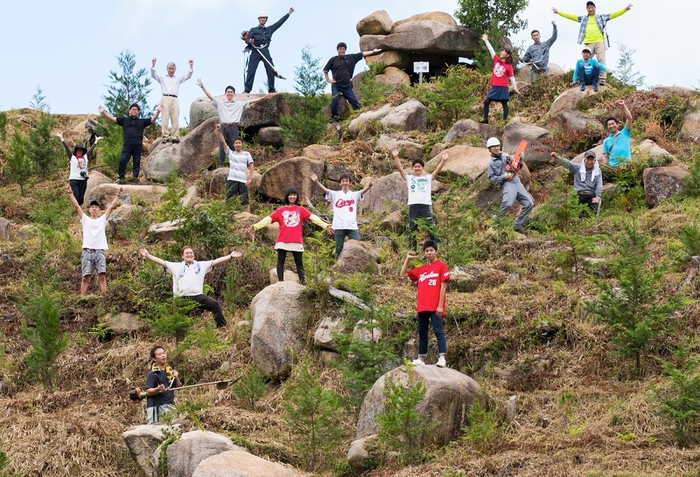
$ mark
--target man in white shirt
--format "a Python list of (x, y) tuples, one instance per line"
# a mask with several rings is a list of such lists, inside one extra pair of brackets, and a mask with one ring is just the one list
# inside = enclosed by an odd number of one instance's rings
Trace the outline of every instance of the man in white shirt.
[[(240, 137), (239, 130), (240, 121), (244, 110), (248, 109), (250, 105), (272, 96), (272, 94), (267, 94), (261, 97), (255, 99), (244, 101), (234, 101), (235, 89), (231, 84), (225, 88), (225, 101), (215, 98), (204, 86), (200, 78), (197, 83), (206, 95), (216, 107), (219, 116), (221, 131), (224, 137), (224, 145), (232, 145), (235, 138)], [(226, 155), (224, 146), (220, 143), (219, 148), (219, 167), (223, 166)]]
[(105, 252), (108, 248), (105, 230), (108, 219), (116, 205), (122, 192), (121, 187), (103, 215), (100, 214), (101, 210), (98, 201), (91, 201), (88, 208), (89, 215), (85, 214), (74, 196), (70, 184), (66, 188), (70, 199), (80, 219), (83, 231), (82, 252), (81, 259), (82, 279), (80, 292), (81, 296), (86, 296), (93, 270), (97, 270), (99, 286), (102, 294), (106, 293), (107, 286), (106, 281), (106, 261)]
[(162, 98), (161, 103), (163, 106), (162, 131), (163, 138), (162, 143), (166, 143), (171, 140), (174, 143), (179, 143), (179, 104), (178, 97), (180, 84), (191, 78), (193, 71), (193, 60), (189, 59), (189, 70), (187, 74), (179, 77), (175, 77), (176, 65), (170, 61), (167, 66), (167, 76), (161, 76), (155, 72), (156, 58), (152, 58), (151, 77), (161, 84), (162, 92)]
[(182, 262), (168, 262), (152, 255), (144, 248), (139, 249), (140, 254), (145, 258), (165, 268), (166, 272), (173, 276), (173, 295), (178, 296), (185, 296), (197, 302), (198, 307), (211, 312), (214, 316), (217, 328), (223, 327), (227, 324), (220, 304), (203, 293), (204, 279), (206, 274), (210, 272), (214, 266), (234, 258), (241, 257), (241, 253), (235, 251), (214, 260), (198, 262), (191, 247), (185, 246), (182, 250)]
[(227, 156), (229, 160), (229, 174), (227, 180), (227, 200), (235, 196), (241, 196), (241, 205), (247, 205), (247, 213), (250, 213), (249, 194), (248, 188), (252, 179), (254, 170), (254, 162), (252, 157), (249, 152), (243, 150), (243, 140), (239, 137), (234, 138), (233, 143), (233, 151), (226, 142), (221, 130), (221, 126), (217, 124), (216, 128), (220, 143), (220, 147), (224, 147)]
[(351, 181), (349, 174), (342, 174), (340, 178), (341, 191), (335, 191), (327, 188), (320, 183), (316, 174), (312, 171), (309, 176), (314, 183), (324, 192), (326, 200), (332, 201), (333, 207), (333, 217), (332, 228), (334, 231), (336, 249), (335, 250), (336, 258), (339, 257), (344, 247), (345, 236), (352, 240), (360, 241), (357, 222), (357, 210), (358, 202), (364, 200), (364, 194), (371, 188), (375, 181), (374, 177), (370, 177), (364, 188), (360, 191), (350, 191)]

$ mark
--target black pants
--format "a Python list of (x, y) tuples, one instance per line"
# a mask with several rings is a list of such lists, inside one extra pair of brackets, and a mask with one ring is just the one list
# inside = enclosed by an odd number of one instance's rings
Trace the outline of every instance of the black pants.
[[(421, 218), (426, 220), (434, 226), (435, 224), (432, 212), (432, 206), (425, 204), (410, 204), (408, 210), (408, 226), (409, 250), (415, 250), (417, 243), (416, 234), (418, 226), (415, 220)], [(429, 237), (439, 243), (439, 240), (433, 234), (429, 232)]]
[(235, 196), (239, 196), (241, 197), (240, 201), (241, 205), (247, 205), (249, 202), (249, 193), (248, 189), (245, 184), (242, 182), (227, 180), (227, 200)]
[[(269, 49), (266, 47), (259, 49), (253, 49), (250, 54), (248, 62), (244, 92), (247, 94), (252, 91), (255, 75), (259, 62), (263, 61), (267, 74), (268, 92), (272, 93), (276, 92), (275, 87), (275, 79), (274, 68), (270, 65), (274, 64), (269, 53)], [(264, 60), (263, 60), (261, 55), (264, 55), (270, 64)]]
[(203, 294), (192, 296), (189, 297), (198, 303), (198, 307), (211, 312), (214, 316), (217, 328), (224, 327), (227, 323), (224, 317), (222, 309), (219, 303), (214, 299)]
[[(222, 125), (221, 128), (222, 136), (223, 134), (227, 146), (233, 151), (233, 142), (235, 138), (239, 137), (239, 126), (226, 126)], [(226, 155), (224, 147), (219, 140), (219, 158), (218, 162), (220, 167), (224, 166), (226, 163)]]
[[(498, 101), (502, 104), (503, 108), (503, 119), (506, 120), (508, 116), (509, 113), (508, 100), (500, 100), (502, 101)], [(489, 108), (490, 104), (492, 100), (488, 98), (486, 98), (484, 102), (484, 120), (486, 121), (488, 120)]]
[(79, 205), (83, 205), (87, 184), (87, 180), (81, 180), (69, 180), (69, 184), (71, 188), (73, 194), (77, 201)]
[(593, 203), (592, 201), (595, 197), (596, 196), (592, 195), (579, 194), (579, 203), (582, 204), (587, 204), (593, 211), (597, 211), (598, 204), (597, 203)]
[(119, 162), (118, 171), (118, 175), (120, 179), (123, 179), (125, 175), (127, 165), (131, 157), (133, 157), (133, 177), (138, 178), (140, 171), (140, 161), (142, 153), (142, 143), (137, 144), (124, 144)]
[[(276, 270), (277, 270), (278, 281), (284, 281), (284, 266), (287, 254), (287, 250), (277, 249), (278, 255)], [(300, 282), (303, 286), (305, 283), (305, 275), (303, 262), (302, 258), (303, 252), (292, 252), (297, 269), (297, 273), (299, 277)]]

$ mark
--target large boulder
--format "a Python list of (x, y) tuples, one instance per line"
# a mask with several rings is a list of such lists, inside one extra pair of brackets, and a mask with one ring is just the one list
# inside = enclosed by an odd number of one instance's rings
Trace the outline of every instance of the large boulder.
[(177, 219), (173, 221), (169, 221), (153, 224), (148, 229), (149, 237), (153, 240), (164, 242), (172, 241), (175, 231), (182, 227), (183, 222), (182, 219)]
[(354, 134), (358, 134), (366, 125), (368, 123), (381, 120), (385, 116), (392, 110), (392, 106), (389, 104), (385, 104), (378, 109), (365, 111), (360, 114), (351, 121), (348, 127), (349, 131)]
[(485, 399), (478, 385), (471, 377), (449, 368), (441, 368), (431, 365), (415, 366), (409, 373), (404, 366), (391, 370), (378, 379), (364, 398), (357, 423), (356, 434), (357, 439), (377, 434), (378, 430), (375, 418), (385, 412), (386, 397), (385, 392), (388, 381), (405, 386), (420, 382), (426, 387), (426, 394), (417, 407), (418, 413), (429, 418), (428, 422), (436, 424), (428, 434), (423, 436), (423, 442), (427, 445), (445, 445), (458, 436), (464, 426), (468, 424), (468, 411), (475, 399)]
[[(285, 110), (287, 106), (283, 94), (274, 94), (269, 97), (253, 104), (243, 112), (240, 123), (241, 128), (252, 128), (256, 129), (265, 126), (271, 126), (278, 125), (281, 112)], [(190, 128), (195, 129), (210, 118), (216, 118), (218, 122), (218, 113), (216, 108), (207, 97), (199, 97), (190, 105)], [(258, 98), (262, 95), (246, 94), (238, 94), (234, 96), (234, 101), (245, 101)], [(216, 96), (218, 99), (225, 100), (225, 96)]]
[(502, 150), (507, 154), (512, 155), (516, 150), (519, 144), (522, 140), (526, 140), (528, 144), (524, 157), (530, 169), (535, 170), (547, 166), (551, 158), (551, 146), (550, 141), (551, 137), (547, 129), (531, 124), (524, 123), (516, 121), (512, 121), (504, 129)]
[(90, 194), (85, 196), (86, 203), (95, 200), (99, 202), (104, 209), (111, 201), (121, 187), (123, 193), (119, 196), (121, 204), (130, 204), (138, 199), (148, 204), (154, 204), (160, 202), (163, 194), (167, 193), (167, 187), (155, 185), (130, 185), (126, 184), (120, 185), (112, 183), (105, 183), (93, 188)]
[(682, 134), (686, 136), (696, 143), (700, 141), (700, 111), (689, 113), (684, 116), (683, 125), (681, 130)]
[(378, 10), (360, 20), (356, 25), (356, 29), (359, 36), (368, 35), (385, 35), (391, 32), (393, 22), (385, 10)]
[(368, 56), (364, 59), (368, 65), (377, 64), (382, 64), (388, 67), (395, 67), (400, 69), (404, 69), (410, 66), (410, 56), (404, 53), (396, 51), (387, 51), (374, 55)]
[(165, 439), (162, 430), (167, 426), (157, 425), (140, 425), (129, 429), (122, 434), (123, 438), (131, 456), (134, 460), (144, 471), (150, 477), (154, 476), (157, 463), (153, 458), (155, 452)]
[(268, 461), (242, 450), (236, 450), (228, 451), (212, 456), (200, 462), (190, 477), (300, 477), (304, 475), (292, 467)]
[(427, 126), (427, 108), (423, 104), (416, 100), (410, 100), (402, 104), (391, 109), (380, 121), (383, 125), (387, 126), (391, 129), (400, 130), (424, 130)]
[(579, 88), (569, 88), (558, 96), (553, 102), (550, 107), (549, 115), (551, 120), (555, 122), (561, 122), (564, 111), (571, 110), (577, 110), (580, 102), (590, 96), (599, 94), (592, 91), (592, 89), (588, 88), (584, 91), (580, 91)]
[(689, 172), (688, 170), (677, 166), (672, 166), (668, 167), (664, 167), (648, 168), (643, 171), (643, 179), (645, 196), (648, 205), (653, 207), (669, 197), (680, 194), (683, 189), (683, 182), (685, 177)]
[(407, 203), (408, 197), (407, 185), (401, 176), (399, 172), (395, 172), (390, 175), (378, 178), (373, 186), (364, 196), (364, 200), (360, 202), (359, 208), (361, 213), (368, 211), (385, 214), (387, 211), (392, 212), (401, 209), (403, 205)]
[[(167, 456), (167, 477), (191, 477), (201, 462), (210, 457), (229, 451), (244, 451), (244, 449), (234, 444), (229, 438), (222, 435), (207, 431), (196, 430), (194, 431), (183, 433), (178, 440), (170, 444), (165, 451)], [(154, 454), (153, 458), (156, 463), (160, 460), (161, 447)]]
[(104, 174), (98, 171), (89, 171), (89, 178), (87, 182), (85, 196), (87, 198), (91, 196), (94, 189), (99, 186), (103, 184), (113, 183), (114, 181), (110, 178)]
[(478, 33), (465, 27), (432, 20), (419, 20), (417, 21), (404, 21), (394, 27), (390, 35), (363, 35), (360, 39), (360, 47), (362, 51), (378, 48), (412, 53), (419, 52), (424, 55), (429, 54), (441, 56), (470, 57), (481, 47)]
[(375, 76), (375, 81), (382, 84), (386, 84), (392, 86), (397, 87), (402, 84), (410, 85), (411, 83), (410, 76), (400, 68), (393, 66), (387, 66), (382, 73)]
[(251, 354), (255, 367), (265, 376), (271, 378), (286, 378), (291, 370), (291, 363), (293, 355), (304, 348), (305, 326), (308, 320), (308, 314), (303, 296), (305, 287), (297, 283), (285, 281), (276, 283), (267, 287), (257, 294), (252, 301), (250, 306), (252, 320), (251, 343)]
[(267, 198), (282, 201), (286, 189), (290, 187), (295, 187), (299, 194), (298, 202), (305, 202), (307, 197), (310, 198), (321, 193), (320, 189), (313, 183), (309, 177), (310, 172), (316, 173), (319, 177), (323, 177), (324, 167), (324, 163), (319, 160), (310, 159), (305, 157), (294, 157), (275, 164), (263, 174), (257, 193)]
[(147, 323), (141, 319), (136, 315), (130, 313), (122, 312), (120, 313), (109, 313), (98, 319), (98, 322), (106, 325), (115, 335), (128, 335), (148, 327)]
[(649, 92), (653, 93), (666, 98), (673, 96), (678, 96), (688, 98), (698, 95), (698, 90), (694, 88), (690, 88), (678, 86), (664, 86), (660, 85), (651, 87)]
[[(449, 157), (443, 167), (443, 171), (451, 172), (461, 177), (467, 176), (474, 179), (485, 172), (491, 156), (488, 150), (482, 147), (473, 147), (466, 145), (458, 145), (445, 150), (449, 153)], [(440, 154), (429, 161), (426, 166), (432, 169), (437, 166), (440, 160)]]
[(599, 137), (605, 134), (605, 130), (600, 121), (580, 111), (565, 110), (562, 114), (560, 121), (561, 125), (568, 131), (592, 135)]
[(377, 252), (361, 242), (354, 240), (349, 240), (345, 242), (344, 247), (338, 259), (336, 266), (339, 271), (344, 274), (349, 274), (357, 272), (364, 272), (371, 271), (375, 272), (377, 268), (377, 263), (379, 260), (379, 256)]
[(305, 147), (301, 152), (301, 156), (311, 159), (322, 160), (334, 157), (338, 153), (334, 148), (330, 146), (317, 144), (313, 144)]
[(478, 137), (481, 138), (480, 145), (485, 148), (487, 138), (500, 136), (501, 132), (497, 126), (489, 124), (482, 124), (470, 119), (464, 119), (455, 123), (443, 139), (444, 144), (449, 144), (460, 138)]
[(423, 147), (421, 144), (411, 141), (403, 139), (398, 139), (385, 135), (381, 135), (375, 144), (375, 150), (382, 150), (388, 152), (395, 147), (399, 149), (400, 156), (408, 159), (421, 158), (423, 157)]
[(426, 12), (413, 15), (408, 18), (395, 22), (392, 31), (393, 33), (400, 26), (407, 23), (424, 21), (428, 21), (445, 24), (446, 25), (456, 27), (458, 25), (454, 18), (446, 12), (434, 11), (432, 12)]
[(283, 138), (281, 132), (281, 128), (277, 126), (267, 126), (260, 129), (258, 133), (258, 142), (263, 145), (267, 145), (275, 147), (279, 147), (283, 146)]

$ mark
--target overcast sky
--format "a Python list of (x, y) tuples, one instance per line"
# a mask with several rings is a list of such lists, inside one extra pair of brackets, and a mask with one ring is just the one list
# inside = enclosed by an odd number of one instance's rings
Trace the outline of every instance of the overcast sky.
[[(321, 67), (335, 52), (335, 45), (341, 40), (349, 44), (349, 52), (359, 51), (356, 22), (374, 11), (384, 8), (394, 21), (419, 13), (438, 10), (453, 14), (457, 6), (456, 0), (354, 0), (349, 2), (309, 0), (295, 4), (289, 1), (265, 0), (260, 2), (221, 0), (36, 0), (4, 1), (0, 27), (5, 41), (0, 58), (4, 73), (0, 82), (0, 110), (27, 107), (39, 84), (53, 113), (96, 113), (109, 82), (109, 71), (118, 69), (116, 57), (126, 48), (135, 54), (138, 66), (150, 70), (151, 58), (158, 58), (157, 70), (164, 75), (167, 62), (172, 61), (178, 65), (177, 75), (186, 72), (188, 59), (194, 59), (194, 77), (180, 88), (181, 116), (188, 116), (189, 104), (202, 93), (195, 82), (199, 77), (214, 94), (222, 94), (226, 85), (233, 84), (239, 92), (243, 90), (244, 44), (239, 38), (240, 32), (257, 25), (256, 15), (262, 8), (269, 13), (269, 24), (274, 23), (293, 6), (296, 13), (274, 34), (271, 50), (277, 69), (287, 80), (277, 80), (277, 91), (294, 91), (294, 68), (301, 65), (301, 50), (306, 45), (312, 46), (312, 56), (322, 58)], [(646, 76), (646, 85), (700, 86), (700, 66), (693, 56), (686, 58), (684, 52), (693, 51), (682, 38), (693, 38), (700, 13), (700, 2), (638, 0), (631, 11), (609, 23), (608, 28), (612, 46), (608, 53), (608, 65), (614, 67), (617, 61), (619, 42), (637, 50), (634, 58), (636, 69)], [(580, 56), (581, 47), (576, 44), (578, 24), (551, 13), (552, 6), (568, 13), (585, 14), (585, 0), (559, 0), (554, 3), (533, 0), (525, 13), (529, 27), (515, 37), (515, 43), (530, 44), (529, 31), (534, 28), (541, 30), (544, 40), (550, 37), (552, 19), (559, 25), (559, 38), (552, 49), (550, 61), (570, 69)], [(609, 13), (625, 6), (625, 2), (601, 0), (597, 1), (598, 13)], [(253, 93), (261, 89), (266, 76), (260, 65)], [(159, 101), (160, 89), (156, 83), (150, 96), (152, 106)], [(366, 66), (362, 61), (355, 70), (360, 71)]]

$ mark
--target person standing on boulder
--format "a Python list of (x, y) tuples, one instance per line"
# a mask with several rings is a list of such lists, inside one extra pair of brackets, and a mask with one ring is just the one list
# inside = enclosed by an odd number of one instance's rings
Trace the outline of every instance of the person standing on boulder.
[(438, 243), (428, 239), (423, 245), (423, 251), (427, 264), (409, 270), (410, 262), (418, 256), (414, 250), (408, 252), (400, 273), (401, 276), (407, 276), (413, 283), (417, 283), (417, 313), (419, 336), (419, 346), (417, 359), (413, 360), (413, 364), (420, 366), (425, 365), (425, 361), (428, 351), (428, 327), (431, 322), (437, 341), (439, 357), (436, 366), (441, 367), (446, 367), (446, 341), (442, 326), (445, 313), (446, 295), (446, 287), (450, 277), (448, 266), (437, 258)]
[(161, 84), (162, 94), (161, 105), (163, 105), (163, 116), (161, 125), (163, 138), (161, 143), (166, 143), (170, 141), (174, 143), (179, 143), (179, 102), (178, 97), (180, 84), (190, 79), (193, 73), (193, 60), (189, 59), (189, 70), (185, 75), (178, 77), (175, 76), (176, 66), (173, 62), (167, 63), (167, 76), (161, 76), (157, 74), (155, 68), (157, 59), (152, 58), (151, 77)]
[(480, 123), (488, 124), (489, 105), (493, 101), (501, 102), (503, 109), (503, 121), (507, 120), (509, 110), (508, 106), (509, 96), (509, 80), (513, 87), (513, 91), (520, 96), (514, 75), (513, 67), (512, 50), (506, 47), (502, 48), (499, 55), (496, 55), (495, 51), (488, 40), (488, 35), (484, 34), (482, 38), (486, 45), (488, 50), (492, 57), (494, 65), (490, 82), (491, 88), (487, 95), (484, 104), (483, 119)]
[(618, 121), (615, 117), (611, 116), (606, 119), (606, 125), (610, 134), (603, 142), (602, 158), (603, 158), (602, 164), (612, 167), (618, 167), (632, 160), (631, 152), (630, 137), (633, 118), (631, 113), (624, 100), (620, 99), (615, 103), (622, 107), (626, 119), (624, 127), (620, 129)]
[[(341, 41), (337, 46), (337, 51), (338, 55), (329, 59), (323, 70), (326, 81), (331, 84), (332, 97), (331, 110), (331, 116), (334, 121), (339, 120), (339, 102), (340, 96), (343, 96), (355, 110), (361, 109), (361, 105), (355, 96), (352, 87), (351, 81), (353, 76), (356, 63), (363, 59), (364, 57), (380, 53), (382, 50), (377, 48), (359, 53), (346, 55), (347, 44)], [(333, 77), (329, 77), (329, 72), (331, 72)]]
[(144, 248), (138, 249), (141, 256), (163, 267), (167, 272), (173, 276), (173, 296), (185, 296), (196, 302), (198, 307), (211, 312), (214, 316), (217, 328), (221, 328), (227, 324), (220, 304), (215, 300), (205, 295), (203, 291), (205, 275), (211, 271), (214, 266), (242, 256), (241, 252), (234, 251), (229, 254), (210, 261), (196, 261), (194, 251), (190, 246), (182, 247), (182, 262), (169, 262), (152, 255)]
[(552, 36), (546, 42), (541, 42), (541, 36), (538, 30), (531, 31), (531, 37), (534, 42), (527, 50), (522, 58), (522, 62), (531, 64), (530, 75), (530, 82), (534, 81), (536, 75), (542, 75), (548, 73), (549, 53), (551, 47), (557, 38), (557, 24), (552, 20), (553, 30)]
[[(552, 12), (563, 17), (580, 23), (580, 27), (578, 37), (578, 44), (582, 44), (590, 48), (592, 53), (600, 64), (605, 65), (605, 53), (606, 49), (609, 44), (606, 27), (608, 21), (624, 14), (632, 8), (632, 4), (610, 14), (600, 14), (596, 15), (596, 4), (590, 0), (586, 4), (587, 14), (579, 16), (562, 12), (553, 7)], [(605, 70), (602, 71), (599, 85), (604, 86), (606, 78)]]
[(89, 215), (85, 214), (74, 195), (71, 185), (67, 185), (65, 190), (69, 193), (69, 198), (81, 222), (83, 234), (81, 261), (81, 283), (80, 292), (81, 296), (86, 296), (93, 271), (97, 271), (100, 290), (103, 295), (107, 292), (106, 271), (106, 259), (105, 252), (108, 248), (107, 240), (105, 231), (109, 217), (114, 209), (123, 190), (120, 188), (103, 215), (100, 214), (101, 210), (98, 202), (94, 200), (90, 202), (88, 209)]
[(592, 85), (594, 93), (599, 90), (599, 80), (601, 71), (606, 71), (606, 67), (595, 60), (591, 58), (591, 50), (586, 46), (582, 51), (582, 58), (577, 61), (574, 71), (571, 85), (574, 86), (579, 85), (581, 92), (585, 90), (586, 85)]
[(150, 351), (150, 356), (152, 360), (151, 367), (146, 379), (147, 411), (147, 419), (148, 424), (155, 424), (159, 422), (160, 417), (166, 413), (171, 412), (175, 410), (174, 401), (175, 397), (172, 388), (182, 387), (182, 383), (179, 378), (179, 372), (167, 364), (167, 354), (165, 350), (162, 346), (156, 345)]
[(531, 196), (522, 183), (517, 173), (507, 171), (506, 166), (510, 166), (512, 159), (507, 155), (502, 153), (500, 141), (497, 138), (493, 137), (487, 140), (486, 146), (491, 154), (491, 159), (487, 167), (487, 172), (488, 180), (493, 184), (501, 186), (503, 195), (500, 213), (505, 214), (514, 204), (517, 200), (521, 206), (521, 211), (515, 221), (514, 230), (521, 234), (525, 234), (524, 227), (530, 213), (534, 207), (534, 202)]
[(247, 212), (250, 213), (249, 196), (248, 188), (252, 179), (254, 171), (254, 162), (249, 152), (243, 150), (243, 141), (239, 136), (233, 140), (233, 151), (226, 143), (220, 127), (217, 123), (216, 128), (219, 139), (220, 146), (223, 145), (229, 160), (229, 173), (227, 181), (227, 200), (235, 196), (241, 196), (241, 205), (247, 206)]
[(360, 241), (357, 222), (357, 209), (359, 201), (364, 200), (364, 194), (374, 185), (375, 179), (371, 176), (365, 186), (361, 191), (350, 191), (351, 181), (349, 174), (342, 174), (340, 178), (341, 191), (335, 191), (327, 188), (320, 183), (316, 174), (312, 171), (309, 176), (314, 183), (324, 192), (326, 200), (330, 200), (333, 205), (333, 217), (332, 228), (334, 229), (335, 245), (335, 257), (339, 257), (344, 247), (344, 242), (346, 237), (352, 240)]
[(108, 112), (103, 106), (99, 106), (100, 113), (123, 128), (123, 145), (118, 168), (118, 182), (123, 182), (125, 178), (126, 167), (129, 161), (133, 156), (133, 174), (134, 180), (138, 178), (140, 171), (140, 161), (143, 148), (143, 141), (144, 131), (146, 127), (155, 122), (163, 108), (162, 104), (157, 107), (155, 113), (152, 118), (146, 119), (139, 118), (140, 108), (138, 104), (134, 103), (129, 106), (129, 116), (117, 118)]
[[(416, 158), (412, 160), (412, 165), (413, 175), (407, 174), (404, 170), (399, 158), (399, 151), (397, 147), (393, 147), (391, 151), (395, 164), (402, 178), (406, 183), (408, 191), (408, 228), (409, 246), (410, 250), (415, 250), (417, 243), (416, 236), (418, 225), (416, 220), (421, 219), (425, 221), (434, 229), (435, 223), (432, 211), (432, 200), (431, 196), (432, 188), (432, 181), (435, 180), (449, 157), (449, 151), (444, 151), (441, 156), (440, 161), (432, 174), (426, 174), (424, 167), (425, 165), (422, 159)], [(439, 241), (433, 234), (429, 229), (430, 240)]]
[(95, 147), (102, 137), (97, 137), (89, 149), (80, 144), (75, 145), (72, 152), (70, 148), (63, 138), (62, 133), (54, 134), (60, 139), (65, 149), (69, 161), (70, 167), (69, 184), (76, 199), (79, 205), (82, 206), (84, 202), (84, 197), (86, 190), (88, 178), (88, 162), (91, 157)]
[(276, 269), (279, 282), (284, 281), (284, 268), (287, 252), (292, 252), (297, 269), (300, 284), (305, 285), (305, 275), (303, 261), (303, 241), (302, 228), (303, 222), (309, 220), (318, 226), (325, 229), (329, 235), (333, 235), (334, 231), (330, 223), (328, 224), (305, 208), (298, 205), (298, 193), (295, 187), (290, 187), (285, 192), (282, 206), (269, 215), (252, 226), (249, 232), (254, 236), (254, 231), (267, 227), (274, 222), (279, 223), (279, 232), (275, 245), (278, 255)]
[(294, 12), (294, 8), (290, 8), (287, 14), (271, 26), (266, 26), (268, 16), (265, 11), (260, 11), (258, 15), (259, 25), (250, 29), (245, 40), (247, 44), (246, 51), (250, 53), (248, 60), (248, 65), (246, 73), (244, 94), (248, 94), (252, 91), (255, 75), (259, 62), (263, 60), (267, 75), (268, 93), (275, 93), (275, 77), (277, 73), (274, 68), (274, 64), (269, 51), (269, 46), (273, 34), (289, 17)]
[(205, 87), (199, 78), (197, 84), (216, 107), (219, 117), (221, 129), (224, 139), (224, 143), (219, 145), (219, 166), (222, 167), (225, 163), (224, 161), (226, 154), (224, 145), (231, 146), (235, 138), (240, 138), (239, 129), (239, 125), (243, 112), (255, 103), (272, 96), (268, 94), (258, 98), (245, 101), (234, 101), (235, 89), (231, 84), (225, 88), (225, 96), (226, 100), (222, 101), (214, 97)]

